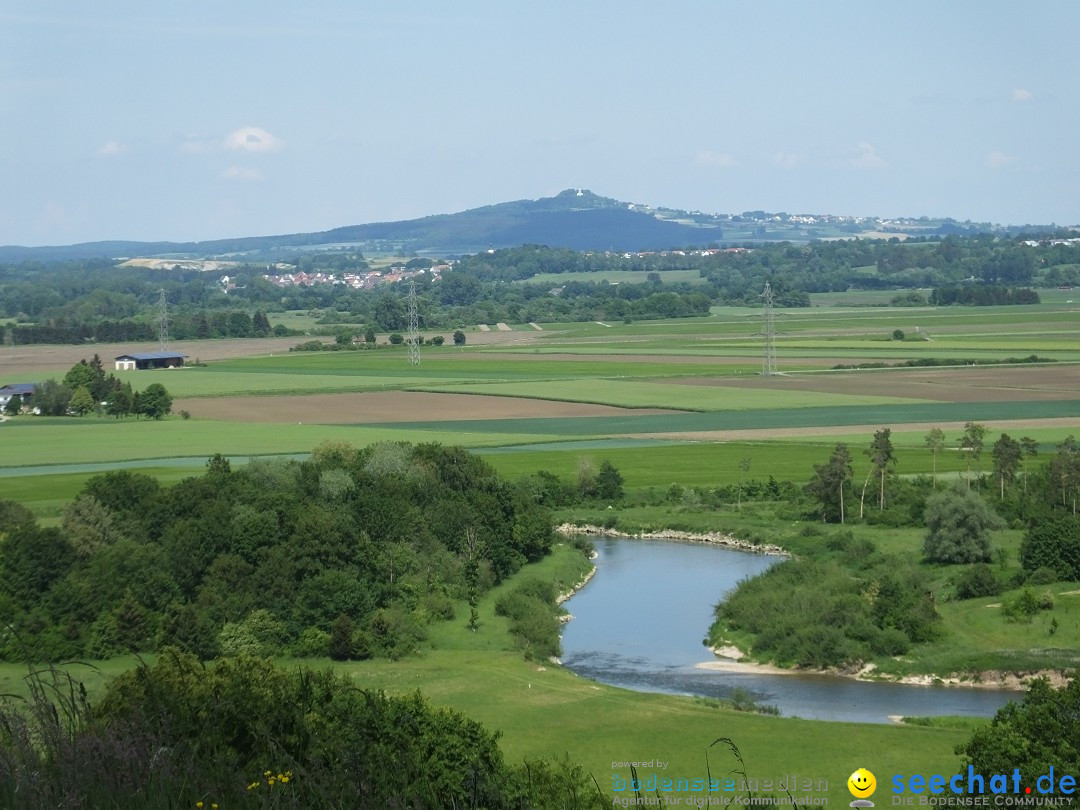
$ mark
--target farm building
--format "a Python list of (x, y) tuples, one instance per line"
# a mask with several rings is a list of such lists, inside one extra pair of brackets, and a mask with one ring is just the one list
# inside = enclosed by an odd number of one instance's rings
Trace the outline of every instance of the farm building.
[(13, 397), (18, 396), (24, 401), (32, 395), (36, 386), (34, 383), (14, 383), (0, 386), (0, 408), (4, 408)]
[(173, 352), (146, 352), (121, 355), (115, 358), (115, 370), (149, 369), (183, 367), (186, 355)]

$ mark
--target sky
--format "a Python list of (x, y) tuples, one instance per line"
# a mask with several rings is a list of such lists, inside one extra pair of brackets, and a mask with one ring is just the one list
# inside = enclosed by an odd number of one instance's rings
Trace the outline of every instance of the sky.
[(583, 188), (624, 201), (715, 213), (757, 210), (891, 217), (943, 216), (1005, 224), (1080, 224), (1080, 7), (1074, 0), (911, 0), (889, 3), (872, 0), (663, 0), (453, 0), (305, 0), (187, 0), (171, 3), (137, 0), (0, 0), (0, 244), (43, 245), (114, 239), (183, 241), (324, 230), (345, 225), (406, 219)]

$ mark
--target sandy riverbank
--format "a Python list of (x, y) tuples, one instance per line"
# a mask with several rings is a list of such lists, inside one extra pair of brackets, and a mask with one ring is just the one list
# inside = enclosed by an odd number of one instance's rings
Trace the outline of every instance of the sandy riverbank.
[(688, 532), (676, 530), (665, 530), (650, 532), (628, 533), (596, 526), (565, 523), (556, 527), (556, 531), (564, 535), (579, 535), (584, 534), (615, 538), (645, 540), (659, 540), (702, 543), (718, 545), (742, 551), (773, 556), (790, 557), (790, 553), (781, 547), (773, 544), (755, 544), (721, 532)]
[(994, 670), (964, 675), (957, 674), (941, 675), (926, 674), (895, 677), (876, 671), (874, 664), (869, 664), (856, 671), (846, 671), (835, 669), (810, 669), (786, 668), (745, 660), (744, 652), (732, 644), (709, 648), (719, 659), (696, 664), (695, 668), (708, 671), (779, 675), (819, 675), (843, 677), (870, 682), (880, 682), (927, 686), (952, 686), (987, 689), (1024, 690), (1034, 678), (1045, 677), (1055, 689), (1062, 687), (1068, 683), (1067, 673), (1055, 670), (1024, 672), (1010, 672)]

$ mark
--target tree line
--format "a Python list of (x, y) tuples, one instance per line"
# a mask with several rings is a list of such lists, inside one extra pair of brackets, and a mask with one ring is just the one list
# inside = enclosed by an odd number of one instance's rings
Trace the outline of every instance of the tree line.
[[(452, 329), (475, 323), (693, 317), (706, 314), (711, 304), (758, 306), (765, 281), (771, 284), (780, 307), (809, 306), (809, 293), (864, 289), (935, 288), (938, 304), (1028, 303), (1035, 300), (1025, 286), (1038, 281), (1046, 285), (1080, 284), (1080, 243), (1032, 243), (1022, 235), (1012, 238), (976, 236), (916, 237), (905, 242), (861, 239), (803, 244), (754, 244), (735, 251), (706, 252), (684, 249), (643, 254), (588, 252), (531, 245), (462, 257), (436, 281), (427, 259), (411, 259), (419, 289), (421, 326), (430, 329)], [(163, 289), (172, 316), (171, 333), (181, 339), (289, 334), (285, 326), (270, 326), (268, 314), (285, 310), (332, 310), (357, 322), (391, 332), (404, 328), (405, 309), (400, 292), (384, 285), (368, 291), (341, 284), (281, 288), (262, 277), (277, 268), (255, 263), (230, 268), (231, 288), (227, 291), (206, 273), (178, 268), (169, 271), (116, 266), (105, 260), (0, 265), (0, 316), (16, 321), (4, 330), (7, 343), (149, 340), (156, 337), (156, 305)], [(346, 251), (296, 259), (301, 265), (337, 272), (367, 264), (360, 254)], [(575, 276), (585, 272), (630, 270), (653, 274), (647, 284), (613, 284), (575, 281)], [(667, 270), (696, 270), (700, 283), (663, 281)], [(539, 274), (563, 276), (556, 284), (529, 281)]]
[[(148, 319), (81, 321), (62, 316), (48, 319), (44, 324), (18, 324), (7, 327), (6, 342), (19, 345), (36, 344), (77, 344), (89, 341), (102, 342), (145, 342), (157, 340), (159, 336), (159, 323)], [(253, 314), (239, 310), (181, 312), (169, 316), (169, 337), (178, 340), (192, 340), (245, 337), (286, 336), (300, 334), (280, 324), (272, 327), (265, 311), (258, 310)]]
[(235, 471), (222, 456), (209, 460), (206, 473), (163, 490), (153, 478), (123, 470), (91, 478), (65, 511), (61, 526), (42, 528), (9, 502), (0, 555), (0, 613), (11, 630), (0, 642), (0, 656), (7, 660), (105, 657), (124, 651), (155, 651), (171, 645), (205, 658), (238, 654), (354, 657), (405, 656), (424, 642), (428, 622), (453, 619), (457, 600), (473, 600), (525, 564), (547, 555), (553, 539), (552, 517), (530, 489), (505, 482), (484, 461), (461, 448), (384, 442), (361, 449), (339, 444), (320, 445), (308, 461), (255, 461)]

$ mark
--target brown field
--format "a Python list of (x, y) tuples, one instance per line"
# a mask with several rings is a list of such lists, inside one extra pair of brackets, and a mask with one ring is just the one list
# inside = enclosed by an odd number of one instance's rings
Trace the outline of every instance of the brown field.
[(705, 385), (750, 389), (778, 389), (798, 391), (886, 396), (956, 402), (1051, 400), (1080, 399), (1080, 365), (1049, 364), (1037, 366), (1014, 367), (1010, 366), (924, 369), (872, 370), (730, 378), (687, 377), (665, 380), (670, 384)]
[[(132, 343), (128, 342), (72, 345), (35, 345), (8, 347), (0, 347), (0, 382), (29, 381), (21, 379), (28, 374), (49, 373), (63, 374), (82, 359), (88, 359), (96, 353), (100, 356), (107, 371), (112, 370), (114, 358), (121, 354), (160, 351), (159, 343)], [(208, 361), (267, 355), (285, 352), (306, 338), (286, 337), (282, 338), (256, 338), (186, 341), (170, 343), (169, 350), (187, 354), (192, 362), (197, 359)]]
[(659, 409), (627, 409), (611, 406), (510, 397), (445, 393), (391, 391), (383, 392), (289, 396), (229, 397), (205, 399), (176, 399), (173, 404), (173, 412), (187, 410), (193, 418), (243, 422), (329, 424), (386, 423), (434, 420), (453, 421), (512, 418), (599, 416), (626, 414), (665, 414), (679, 411)]
[[(96, 353), (100, 356), (107, 371), (112, 370), (114, 358), (121, 354), (160, 351), (160, 344), (156, 342), (126, 342), (65, 345), (0, 346), (0, 383), (33, 381), (23, 378), (43, 374), (63, 374), (82, 359), (88, 359)], [(276, 338), (240, 338), (171, 342), (168, 349), (188, 355), (190, 361), (210, 361), (263, 356), (286, 352), (299, 343), (313, 339), (331, 343), (332, 337), (293, 336)], [(469, 345), (482, 344), (510, 345), (533, 342), (540, 333), (530, 332), (494, 333), (470, 333), (468, 339)], [(445, 333), (446, 340), (452, 343), (452, 333)], [(424, 332), (428, 336), (436, 333)]]

